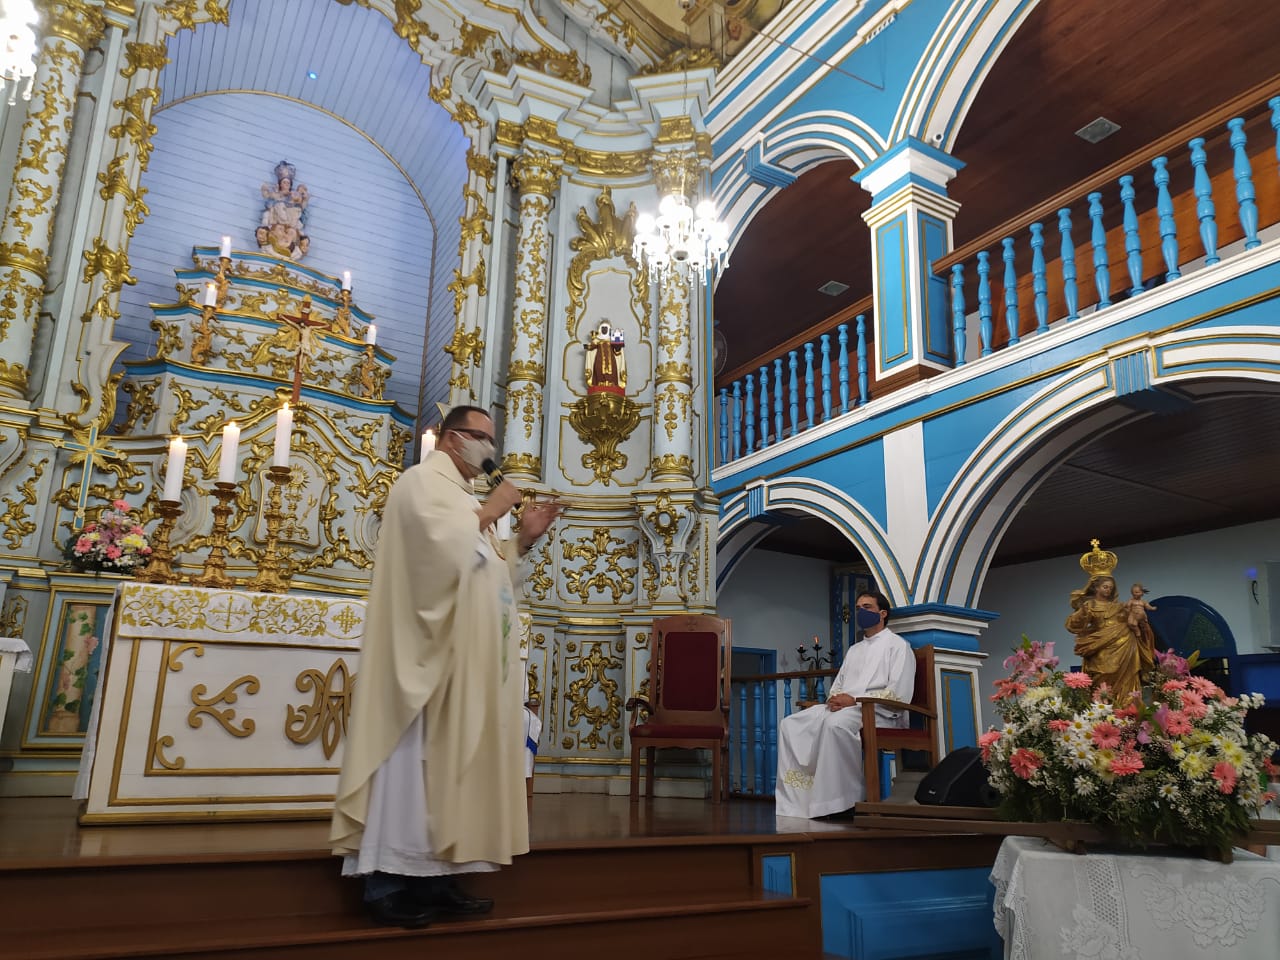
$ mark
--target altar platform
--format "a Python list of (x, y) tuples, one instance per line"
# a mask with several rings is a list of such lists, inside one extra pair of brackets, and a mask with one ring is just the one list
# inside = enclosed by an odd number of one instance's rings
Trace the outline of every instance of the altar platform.
[[(0, 800), (0, 911), (6, 955), (32, 960), (83, 960), (130, 957), (199, 958), (384, 958), (436, 956), (454, 959), (608, 954), (618, 960), (806, 960), (851, 954), (841, 945), (855, 943), (879, 957), (936, 955), (913, 947), (928, 936), (966, 957), (1000, 956), (991, 923), (989, 873), (1002, 838), (944, 833), (909, 835), (859, 826), (855, 820), (804, 821), (775, 818), (771, 803), (660, 798), (644, 804), (598, 794), (536, 794), (532, 805), (532, 852), (498, 873), (468, 878), (468, 889), (497, 900), (495, 912), (485, 919), (438, 923), (420, 932), (374, 927), (362, 915), (359, 883), (340, 879), (338, 861), (327, 852), (325, 821), (79, 826), (74, 800), (25, 798)], [(894, 942), (915, 953), (884, 952)], [(941, 908), (948, 923), (935, 922)]]

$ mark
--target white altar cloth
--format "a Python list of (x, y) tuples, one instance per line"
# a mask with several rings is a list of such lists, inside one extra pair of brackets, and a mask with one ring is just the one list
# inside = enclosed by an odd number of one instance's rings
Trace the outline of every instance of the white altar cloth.
[(1062, 958), (1075, 960), (1274, 960), (1280, 953), (1280, 864), (1237, 849), (1232, 865), (1181, 857), (1109, 853), (1072, 854), (1034, 838), (1010, 837), (1003, 842), (990, 876), (996, 888), (994, 925), (1005, 941), (1005, 956), (1011, 960)]

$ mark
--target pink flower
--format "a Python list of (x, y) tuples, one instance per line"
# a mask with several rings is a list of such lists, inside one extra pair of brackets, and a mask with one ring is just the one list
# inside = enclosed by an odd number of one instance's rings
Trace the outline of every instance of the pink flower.
[(110, 545), (105, 548), (105, 553), (108, 559), (114, 560), (119, 558), (123, 552), (121, 548), (115, 545)]
[(1238, 777), (1236, 769), (1229, 763), (1225, 761), (1221, 761), (1213, 767), (1212, 776), (1218, 783), (1218, 787), (1221, 793), (1226, 794), (1232, 793), (1236, 785)]
[(1146, 745), (1151, 743), (1151, 724), (1147, 721), (1143, 721), (1139, 727), (1136, 736), (1138, 743)]
[(1181, 680), (1167, 680), (1162, 686), (1162, 690), (1167, 693), (1184, 690), (1187, 688), (1187, 681)]
[(1131, 702), (1129, 705), (1117, 710), (1113, 711), (1113, 715), (1117, 718), (1129, 720), (1130, 719), (1136, 719), (1139, 714), (1139, 705), (1135, 702)]
[(1213, 697), (1220, 696), (1223, 692), (1217, 685), (1205, 678), (1196, 676), (1191, 676), (1187, 682), (1191, 689), (1203, 697)]
[(1044, 760), (1038, 752), (1027, 748), (1019, 748), (1010, 756), (1010, 765), (1016, 775), (1023, 779), (1029, 779), (1042, 764)]
[(1009, 697), (1018, 697), (1025, 693), (1027, 688), (1027, 684), (1010, 679), (1001, 679), (996, 681), (997, 692), (989, 698), (993, 701), (995, 701)]
[(1207, 713), (1207, 708), (1202, 698), (1197, 694), (1190, 691), (1184, 691), (1181, 697), (1183, 711), (1189, 716), (1194, 719), (1202, 719)]
[(127, 512), (129, 510), (129, 506), (127, 502), (121, 499), (118, 499), (112, 502), (112, 507), (116, 510), (123, 512)]
[(1069, 721), (1062, 719), (1049, 720), (1048, 724), (1047, 724), (1050, 730), (1061, 733), (1071, 728), (1071, 724)]
[(1167, 733), (1172, 736), (1186, 735), (1192, 732), (1193, 726), (1186, 713), (1182, 711), (1171, 710), (1167, 713), (1162, 721), (1158, 721)]
[(1260, 795), (1260, 803), (1265, 804), (1273, 802), (1276, 800), (1277, 794), (1272, 791), (1267, 791)]
[(141, 526), (136, 524), (131, 527), (129, 532), (134, 535), (138, 535), (139, 536), (144, 535), (144, 528)]
[(1122, 752), (1111, 761), (1110, 769), (1113, 774), (1120, 776), (1135, 774), (1144, 768), (1143, 759), (1135, 752)]
[(979, 738), (979, 744), (984, 762), (989, 759), (990, 751), (991, 747), (999, 740), (1002, 734), (997, 730), (991, 730), (982, 734)]
[(1158, 666), (1165, 674), (1177, 677), (1185, 677), (1189, 675), (1190, 671), (1187, 660), (1170, 651), (1157, 651), (1155, 655)]
[(1119, 728), (1113, 724), (1104, 721), (1093, 725), (1091, 732), (1091, 738), (1095, 746), (1099, 749), (1113, 749), (1120, 746), (1121, 736)]
[(1280, 774), (1280, 767), (1269, 758), (1263, 758), (1263, 770), (1270, 776), (1275, 776)]
[(1092, 680), (1087, 673), (1081, 672), (1068, 672), (1063, 677), (1063, 681), (1066, 686), (1073, 689), (1082, 689), (1087, 688), (1092, 684)]

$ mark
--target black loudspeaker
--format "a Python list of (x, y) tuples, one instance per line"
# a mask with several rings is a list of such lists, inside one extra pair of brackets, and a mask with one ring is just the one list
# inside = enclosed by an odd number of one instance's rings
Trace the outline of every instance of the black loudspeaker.
[(963, 747), (950, 753), (922, 779), (915, 794), (916, 802), (925, 805), (992, 807), (999, 803), (999, 796), (989, 783), (986, 769), (982, 763), (980, 750), (975, 747)]

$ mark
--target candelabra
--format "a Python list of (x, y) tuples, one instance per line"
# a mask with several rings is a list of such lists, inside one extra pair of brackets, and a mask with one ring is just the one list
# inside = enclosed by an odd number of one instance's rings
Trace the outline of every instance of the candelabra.
[(137, 574), (136, 579), (150, 583), (174, 584), (180, 581), (180, 576), (172, 568), (174, 554), (169, 545), (169, 540), (176, 520), (182, 513), (180, 501), (160, 500), (157, 507), (161, 520), (152, 538), (152, 551), (147, 566)]
[(348, 337), (352, 335), (351, 320), (351, 291), (347, 289), (342, 289), (339, 295), (339, 304), (335, 312), (333, 324), (333, 331), (341, 335)]
[(226, 556), (228, 520), (232, 512), (231, 501), (235, 498), (237, 486), (234, 482), (217, 481), (214, 486), (213, 495), (219, 501), (212, 509), (214, 522), (210, 537), (210, 551), (202, 573), (190, 580), (194, 586), (217, 589), (226, 589), (235, 585), (235, 580), (226, 574)]
[(357, 371), (358, 383), (360, 395), (367, 399), (373, 398), (376, 388), (375, 372), (376, 374), (375, 345), (366, 343), (363, 356)]
[(250, 590), (271, 593), (283, 593), (289, 591), (291, 584), (291, 563), (279, 547), (279, 534), (283, 518), (282, 503), (282, 487), (290, 481), (291, 469), (286, 466), (273, 466), (268, 469), (267, 476), (270, 486), (267, 497), (267, 508), (264, 514), (266, 522), (266, 544), (258, 560), (258, 574), (246, 584)]
[(191, 351), (191, 360), (193, 364), (202, 365), (206, 363), (212, 353), (213, 337), (214, 331), (212, 325), (217, 306), (207, 304), (202, 307), (200, 322), (194, 328), (194, 335)]
[(229, 256), (221, 256), (219, 260), (218, 270), (215, 276), (217, 306), (221, 308), (225, 305), (229, 286), (229, 275), (232, 260)]
[(802, 668), (809, 664), (808, 669), (819, 670), (831, 664), (831, 657), (821, 652), (821, 642), (814, 636), (812, 653), (807, 652), (803, 644), (797, 647), (797, 651)]

